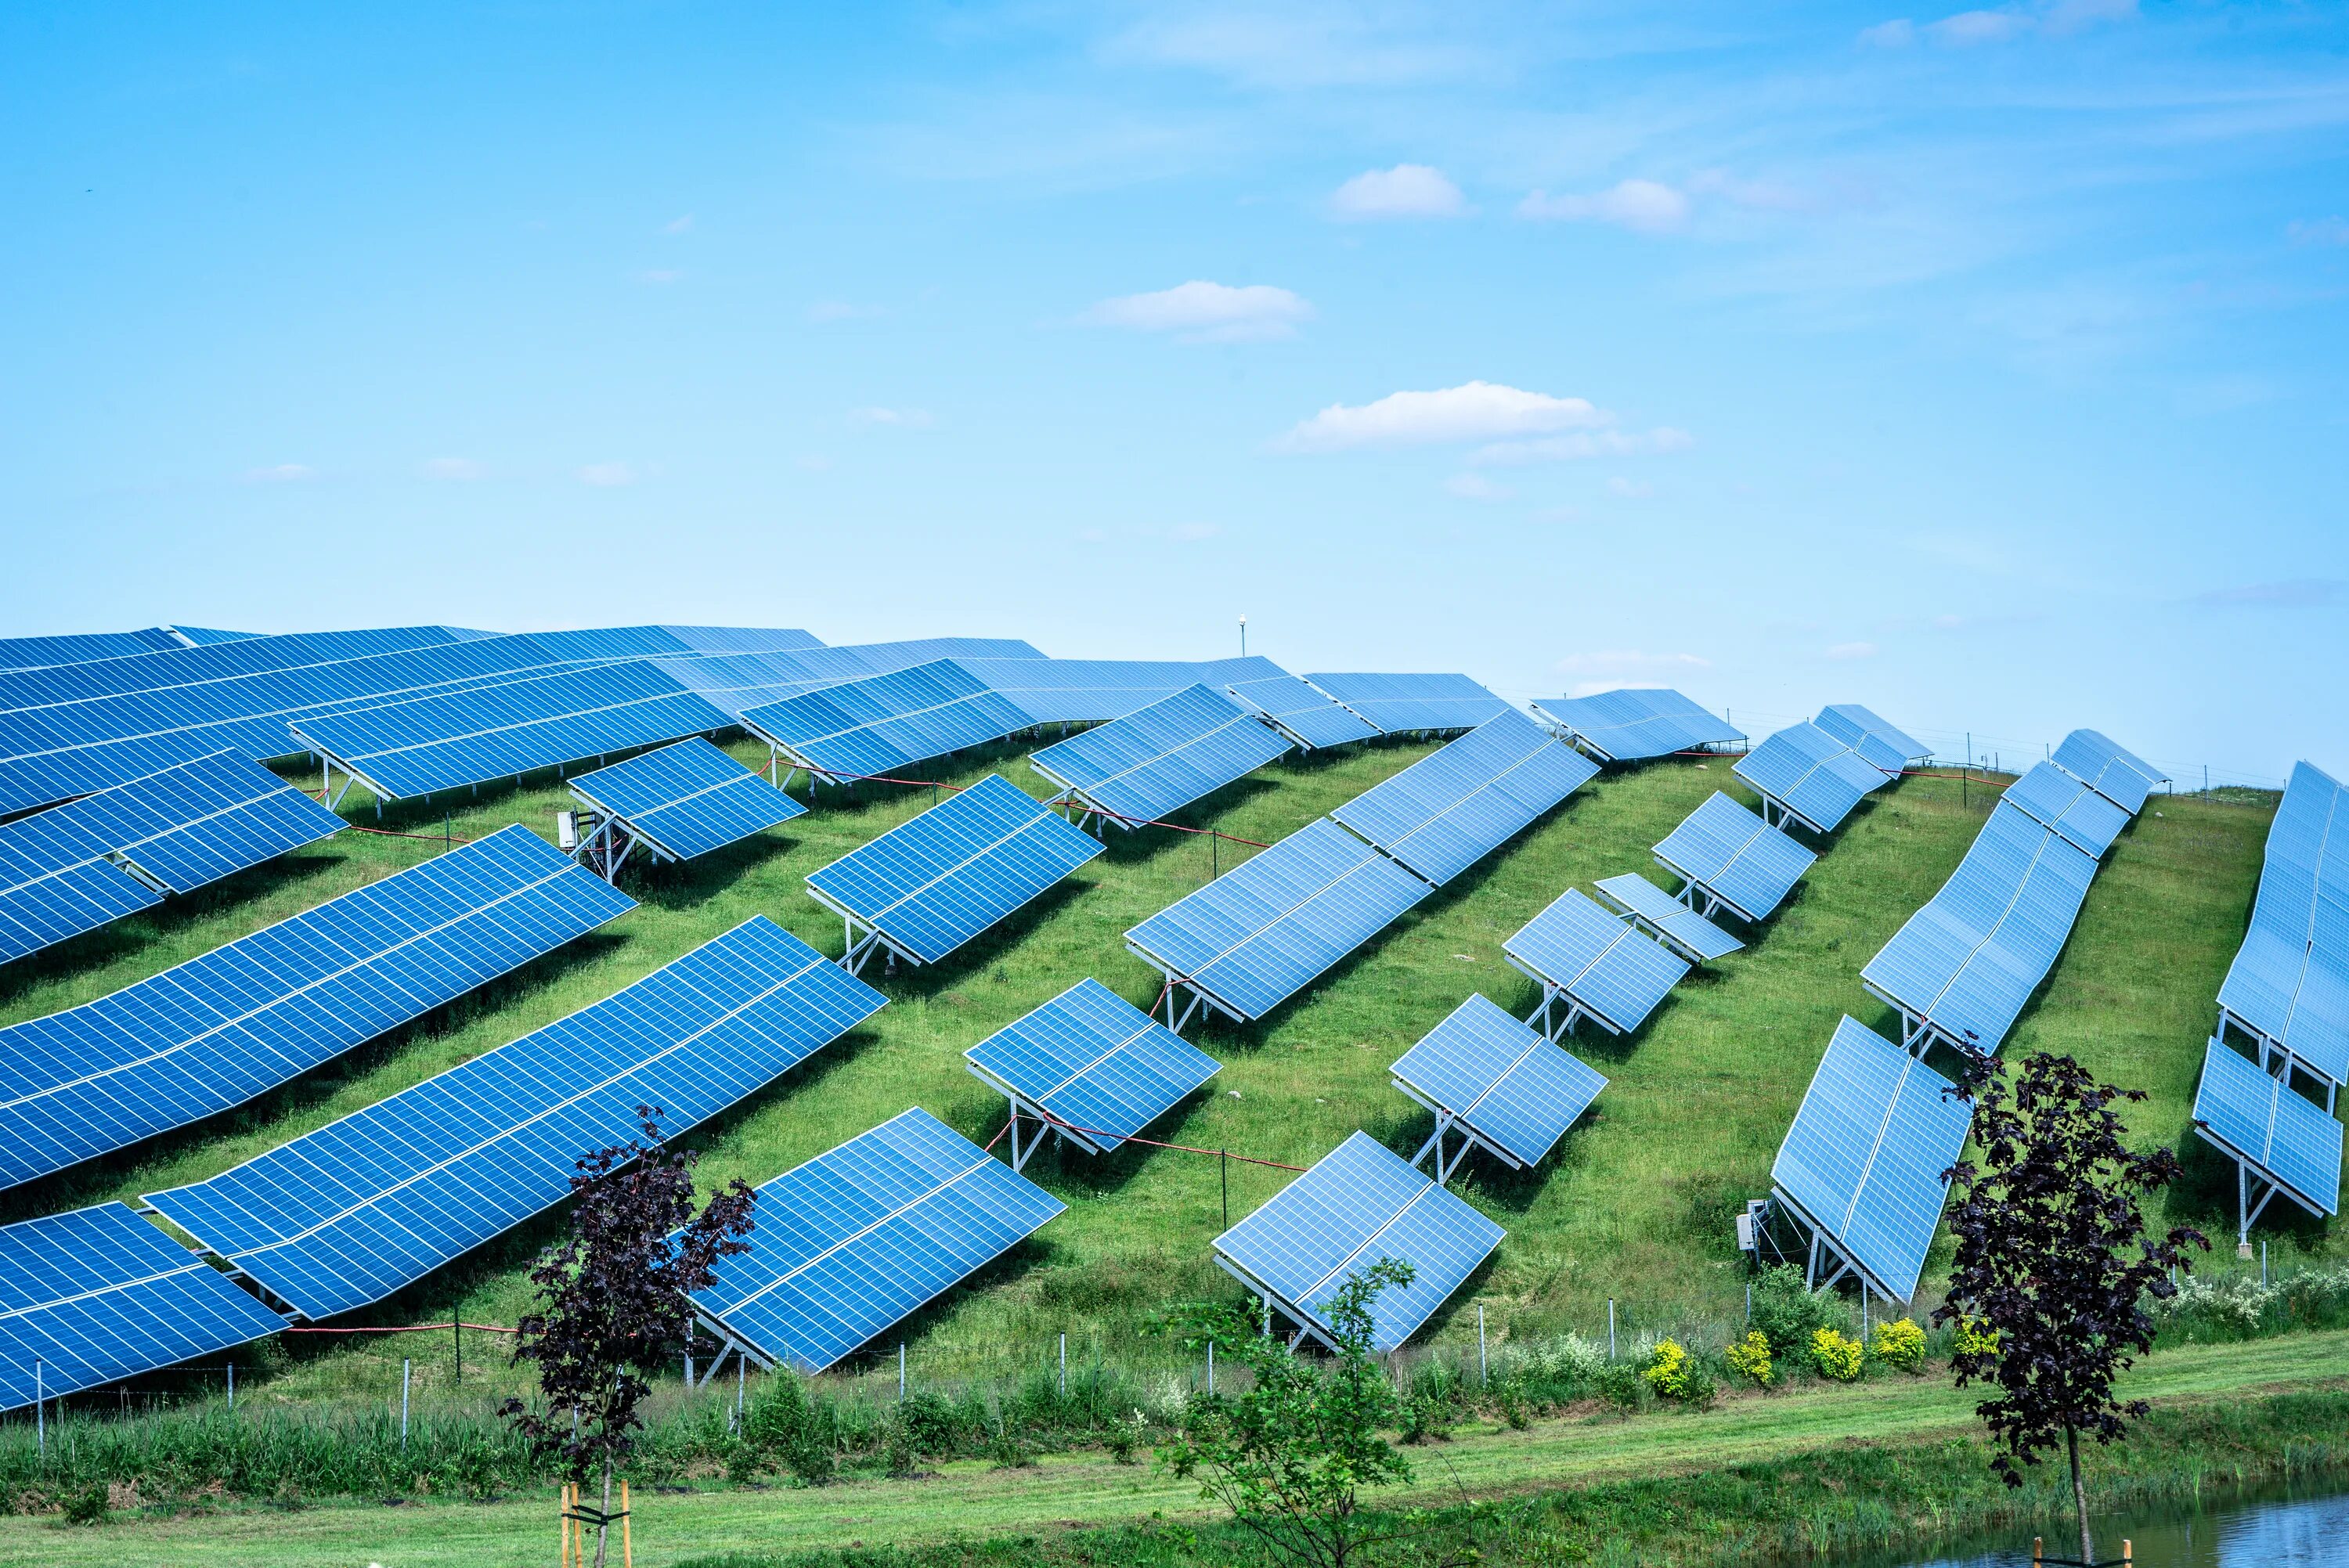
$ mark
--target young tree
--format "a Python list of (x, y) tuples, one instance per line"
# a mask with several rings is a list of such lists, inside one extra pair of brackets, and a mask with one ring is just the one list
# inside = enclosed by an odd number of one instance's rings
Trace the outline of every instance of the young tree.
[(1158, 1453), (1159, 1462), (1181, 1479), (1201, 1478), (1201, 1497), (1220, 1502), (1279, 1556), (1307, 1568), (1344, 1568), (1392, 1534), (1361, 1518), (1359, 1491), (1409, 1480), (1410, 1466), (1381, 1433), (1400, 1416), (1400, 1402), (1373, 1357), (1371, 1305), (1382, 1289), (1409, 1285), (1413, 1274), (1409, 1264), (1385, 1258), (1348, 1281), (1323, 1310), (1337, 1348), (1326, 1369), (1299, 1357), (1278, 1338), (1259, 1333), (1257, 1318), (1238, 1307), (1208, 1314), (1205, 1326), (1217, 1346), (1252, 1373), (1254, 1387), (1236, 1398), (1203, 1398), (1187, 1405), (1176, 1435)]
[[(746, 1250), (755, 1194), (739, 1178), (719, 1191), (695, 1214), (692, 1151), (667, 1151), (661, 1143), (657, 1108), (639, 1106), (642, 1138), (580, 1159), (571, 1183), (574, 1202), (568, 1241), (541, 1255), (531, 1275), (543, 1308), (521, 1318), (513, 1360), (536, 1362), (546, 1407), (536, 1411), (512, 1398), (501, 1409), (541, 1456), (556, 1461), (568, 1480), (582, 1486), (600, 1468), (604, 1516), (611, 1512), (613, 1471), (633, 1451), (648, 1377), (681, 1352), (693, 1322), (689, 1293), (713, 1283), (716, 1260)], [(595, 1565), (603, 1568), (609, 1522), (599, 1523)]]
[(2011, 1088), (2002, 1062), (1987, 1062), (1968, 1082), (1976, 1102), (1972, 1134), (1982, 1165), (1965, 1161), (1953, 1167), (1955, 1261), (1946, 1303), (1933, 1314), (1936, 1323), (1960, 1321), (1970, 1326), (1951, 1361), (1957, 1385), (1994, 1382), (2000, 1392), (1975, 1407), (2001, 1449), (1992, 1464), (2008, 1486), (2023, 1485), (2023, 1470), (2061, 1441), (2068, 1454), (2083, 1563), (2095, 1560), (2078, 1448), (2083, 1432), (2105, 1445), (2119, 1439), (2147, 1405), (2113, 1398), (2116, 1376), (2151, 1346), (2154, 1326), (2140, 1300), (2174, 1295), (2168, 1270), (2187, 1268), (2186, 1249), (2209, 1243), (2190, 1228), (2148, 1237), (2139, 1202), (2174, 1181), (2181, 1170), (2170, 1150), (2132, 1150), (2116, 1106), (2146, 1097), (2100, 1083), (2071, 1057), (2040, 1053), (2028, 1057)]

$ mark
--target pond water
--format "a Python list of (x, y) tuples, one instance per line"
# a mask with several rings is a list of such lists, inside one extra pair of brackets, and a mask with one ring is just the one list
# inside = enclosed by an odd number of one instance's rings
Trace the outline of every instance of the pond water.
[[(2144, 1568), (2312, 1568), (2349, 1564), (2349, 1494), (2306, 1495), (2280, 1490), (2208, 1507), (2133, 1514), (2116, 1513), (2093, 1521), (2099, 1559), (2117, 1560), (2125, 1538), (2132, 1542), (2134, 1563)], [(2050, 1522), (1998, 1532), (1994, 1537), (1958, 1543), (1932, 1554), (1881, 1558), (1873, 1568), (2029, 1568), (2032, 1530), (2044, 1533), (2049, 1556), (2069, 1556), (2078, 1549), (2066, 1526)]]

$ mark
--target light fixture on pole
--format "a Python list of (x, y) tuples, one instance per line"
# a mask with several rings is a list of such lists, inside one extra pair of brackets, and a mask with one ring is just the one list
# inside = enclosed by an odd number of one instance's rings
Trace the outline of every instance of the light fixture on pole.
[(1240, 654), (1242, 657), (1246, 657), (1246, 635), (1247, 619), (1245, 615), (1241, 615), (1238, 619), (1240, 645)]

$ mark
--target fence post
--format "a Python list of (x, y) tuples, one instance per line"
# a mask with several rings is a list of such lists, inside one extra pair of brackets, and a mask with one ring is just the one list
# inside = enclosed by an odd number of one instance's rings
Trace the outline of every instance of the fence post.
[(1616, 1358), (1616, 1304), (1610, 1297), (1608, 1304), (1609, 1340), (1609, 1355), (1610, 1362)]
[(1485, 1304), (1480, 1301), (1477, 1305), (1477, 1315), (1479, 1341), (1479, 1380), (1481, 1386), (1488, 1382)]
[(226, 1382), (227, 1409), (233, 1413), (234, 1408), (235, 1391), (233, 1362), (226, 1363)]
[(454, 1383), (461, 1387), (462, 1366), (461, 1343), (461, 1320), (457, 1309), (452, 1309), (452, 1342), (454, 1349)]
[(409, 1438), (412, 1358), (403, 1358), (400, 1435), (403, 1450), (407, 1448)]
[(1214, 1342), (1211, 1336), (1206, 1345), (1206, 1391), (1211, 1397), (1215, 1391), (1215, 1372)]
[(1064, 1330), (1059, 1336), (1059, 1396), (1065, 1400), (1067, 1391), (1066, 1383), (1066, 1334)]
[(2261, 1282), (2263, 1288), (2269, 1284), (2268, 1255), (2268, 1241), (2263, 1237), (2261, 1245)]
[(739, 1433), (741, 1428), (745, 1395), (747, 1357), (741, 1355), (738, 1347), (737, 1358), (738, 1375), (738, 1387), (734, 1411), (734, 1429)]
[(1225, 1230), (1229, 1230), (1228, 1203), (1228, 1149), (1220, 1149), (1218, 1152), (1222, 1212), (1222, 1225)]
[(901, 1406), (905, 1402), (906, 1391), (906, 1373), (905, 1345), (901, 1341), (898, 1355), (898, 1402)]
[(1752, 1293), (1752, 1284), (1749, 1279), (1745, 1285), (1745, 1296), (1744, 1317), (1745, 1326), (1750, 1328), (1751, 1325)]
[(45, 1361), (37, 1357), (35, 1361), (36, 1392), (36, 1449), (44, 1459), (46, 1454), (46, 1422)]

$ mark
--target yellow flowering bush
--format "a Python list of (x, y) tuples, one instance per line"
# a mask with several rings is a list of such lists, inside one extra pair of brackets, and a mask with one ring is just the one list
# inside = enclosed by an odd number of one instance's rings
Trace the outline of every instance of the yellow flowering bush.
[(1809, 1346), (1809, 1357), (1814, 1368), (1820, 1376), (1839, 1382), (1852, 1382), (1858, 1378), (1862, 1371), (1864, 1350), (1860, 1340), (1828, 1327), (1820, 1327), (1813, 1334)]
[(1926, 1349), (1925, 1331), (1909, 1318), (1878, 1323), (1869, 1347), (1869, 1353), (1878, 1360), (1907, 1372), (1915, 1373), (1921, 1369)]
[(1742, 1340), (1728, 1346), (1723, 1356), (1731, 1368), (1761, 1387), (1769, 1387), (1775, 1379), (1768, 1336), (1757, 1329), (1747, 1333)]
[(1659, 1341), (1651, 1352), (1648, 1364), (1641, 1375), (1660, 1397), (1675, 1400), (1688, 1400), (1695, 1390), (1692, 1364), (1686, 1350), (1675, 1340), (1668, 1337)]
[(1961, 1317), (1955, 1322), (1954, 1348), (1959, 1355), (1995, 1355), (2000, 1338), (1996, 1331), (1971, 1318)]

